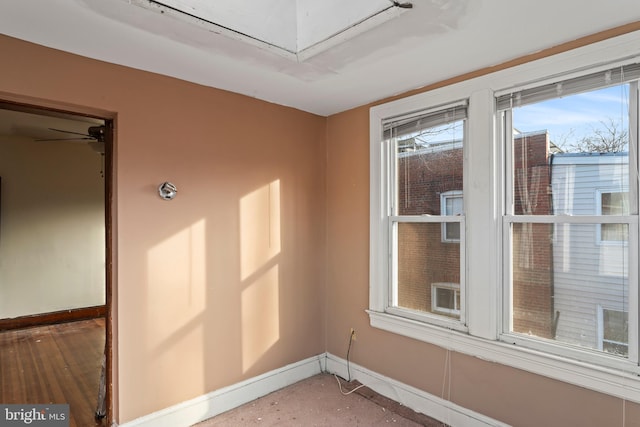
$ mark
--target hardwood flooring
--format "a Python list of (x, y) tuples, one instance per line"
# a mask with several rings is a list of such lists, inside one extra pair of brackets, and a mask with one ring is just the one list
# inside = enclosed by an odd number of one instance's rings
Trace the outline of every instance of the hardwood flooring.
[(105, 318), (95, 319), (0, 332), (0, 403), (11, 404), (26, 404), (68, 403), (70, 407), (70, 427), (104, 426), (107, 422), (94, 420), (97, 399), (100, 371), (105, 341)]

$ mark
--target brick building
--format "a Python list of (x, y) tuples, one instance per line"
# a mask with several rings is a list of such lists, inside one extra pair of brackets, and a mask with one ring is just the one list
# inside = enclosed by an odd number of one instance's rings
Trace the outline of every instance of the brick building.
[[(460, 272), (460, 232), (455, 229), (456, 223), (402, 223), (399, 227), (398, 305), (405, 308), (457, 317), (460, 309), (459, 294)], [(455, 215), (462, 212), (463, 166), (462, 143), (456, 141), (424, 147), (404, 143), (405, 151), (398, 154), (398, 202), (400, 215)], [(553, 254), (550, 237), (552, 230), (547, 224), (520, 224), (514, 231), (513, 305), (514, 309), (514, 331), (552, 338), (554, 319), (552, 272)], [(513, 155), (515, 160), (514, 205), (515, 214), (549, 214), (551, 209), (548, 135), (545, 131), (518, 135), (514, 139)], [(473, 286), (473, 278), (469, 278), (467, 286)]]

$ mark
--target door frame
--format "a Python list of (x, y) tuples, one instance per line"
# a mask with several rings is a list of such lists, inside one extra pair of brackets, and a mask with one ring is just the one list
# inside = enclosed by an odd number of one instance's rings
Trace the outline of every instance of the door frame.
[(104, 204), (105, 214), (104, 218), (105, 232), (105, 343), (106, 365), (106, 426), (115, 425), (114, 414), (114, 397), (115, 393), (113, 381), (115, 377), (113, 367), (114, 347), (114, 319), (116, 314), (114, 308), (114, 261), (115, 257), (113, 240), (114, 232), (114, 168), (115, 123), (116, 113), (101, 111), (89, 112), (85, 109), (80, 108), (76, 109), (65, 106), (61, 108), (45, 101), (41, 104), (30, 100), (27, 104), (20, 99), (0, 93), (0, 108), (40, 115), (68, 118), (73, 117), (87, 117), (104, 120), (105, 126), (104, 181)]

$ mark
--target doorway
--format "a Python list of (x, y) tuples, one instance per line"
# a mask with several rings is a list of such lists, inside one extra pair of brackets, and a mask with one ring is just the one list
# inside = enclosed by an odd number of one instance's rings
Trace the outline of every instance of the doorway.
[[(112, 307), (111, 217), (113, 122), (107, 118), (42, 108), (9, 102), (0, 102), (0, 260), (0, 363), (0, 376), (5, 379), (0, 390), (0, 403), (29, 404), (68, 403), (70, 412), (70, 425), (112, 425), (111, 389)], [(95, 421), (103, 354), (106, 355), (106, 416)]]

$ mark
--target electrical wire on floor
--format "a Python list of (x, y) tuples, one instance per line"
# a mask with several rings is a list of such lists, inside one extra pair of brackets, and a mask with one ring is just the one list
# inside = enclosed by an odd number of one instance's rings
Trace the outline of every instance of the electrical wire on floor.
[(334, 376), (339, 386), (339, 387), (341, 394), (346, 395), (348, 395), (365, 386), (366, 385), (362, 384), (349, 391), (345, 392), (342, 387), (339, 377), (335, 374), (334, 375)]
[[(350, 334), (347, 352), (346, 358), (348, 379), (346, 381), (351, 383), (350, 360), (350, 353), (351, 349), (355, 336), (355, 330), (352, 329)], [(363, 387), (364, 387), (364, 383), (347, 392), (343, 391), (340, 379), (337, 374), (333, 374), (335, 378), (338, 383), (341, 394), (348, 395)]]

